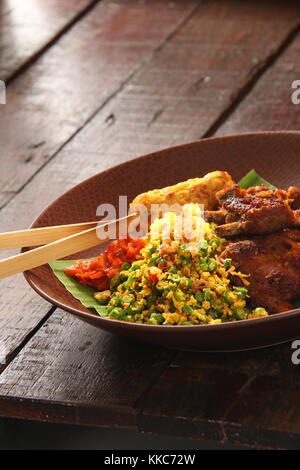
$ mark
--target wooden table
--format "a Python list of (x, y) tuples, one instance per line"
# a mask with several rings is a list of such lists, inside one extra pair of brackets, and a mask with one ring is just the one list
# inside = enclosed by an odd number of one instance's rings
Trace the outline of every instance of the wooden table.
[[(119, 1), (71, 0), (13, 1), (0, 6), (1, 40), (0, 77), (7, 84), (7, 105), (1, 105), (0, 146), (1, 150), (0, 175), (1, 232), (26, 228), (42, 209), (63, 192), (88, 177), (120, 162), (160, 148), (209, 136), (263, 130), (299, 129), (300, 107), (291, 102), (291, 83), (300, 78), (300, 1), (176, 0), (125, 0)], [(206, 354), (169, 350), (118, 338), (94, 328), (45, 302), (32, 291), (20, 275), (1, 281), (0, 340), (6, 352), (0, 371), (0, 415), (66, 423), (132, 428), (147, 432), (264, 448), (300, 448), (300, 368), (291, 363), (291, 343), (260, 350), (238, 353)]]

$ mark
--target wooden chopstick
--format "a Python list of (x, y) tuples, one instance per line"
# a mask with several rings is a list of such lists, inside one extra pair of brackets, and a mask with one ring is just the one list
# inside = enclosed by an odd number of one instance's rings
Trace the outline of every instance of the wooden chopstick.
[(97, 225), (100, 221), (96, 221), (92, 222), (80, 223), (75, 224), (54, 226), (30, 229), (10, 232), (0, 233), (0, 249), (6, 249), (42, 245), (47, 244), (85, 230)]
[(116, 223), (116, 229), (118, 234), (120, 222), (128, 219), (128, 223), (132, 219), (136, 217), (136, 214), (130, 214), (130, 215), (97, 226), (55, 241), (51, 243), (0, 261), (0, 278), (4, 278), (14, 274), (28, 270), (47, 263), (95, 246), (104, 243), (107, 239), (99, 239), (97, 235), (97, 229), (111, 224)]

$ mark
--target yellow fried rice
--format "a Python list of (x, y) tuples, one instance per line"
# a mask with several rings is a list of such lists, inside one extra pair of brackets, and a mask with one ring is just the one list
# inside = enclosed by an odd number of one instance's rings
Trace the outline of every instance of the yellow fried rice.
[[(165, 214), (163, 218), (155, 220), (151, 226), (146, 246), (141, 250), (139, 258), (132, 264), (124, 263), (121, 272), (111, 280), (110, 290), (96, 293), (95, 297), (101, 305), (100, 315), (112, 319), (156, 325), (187, 325), (216, 324), (231, 321), (267, 316), (268, 314), (264, 308), (252, 309), (248, 307), (248, 276), (236, 270), (229, 259), (221, 260), (219, 256), (227, 242), (215, 235), (214, 225), (206, 223), (201, 216), (196, 203), (184, 206), (190, 217), (191, 226), (197, 235), (200, 226), (203, 234), (201, 241), (190, 235), (187, 241), (184, 233), (178, 240), (178, 215), (172, 212)], [(240, 280), (241, 287), (237, 287), (232, 284), (233, 277)], [(166, 236), (163, 230), (167, 227), (171, 229)]]

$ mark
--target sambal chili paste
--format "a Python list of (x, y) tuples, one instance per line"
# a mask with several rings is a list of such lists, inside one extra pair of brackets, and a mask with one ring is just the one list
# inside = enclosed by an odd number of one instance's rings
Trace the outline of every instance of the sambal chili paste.
[(111, 242), (103, 253), (93, 260), (85, 261), (78, 261), (64, 270), (68, 276), (76, 278), (81, 284), (91, 286), (98, 290), (104, 290), (109, 288), (110, 280), (115, 276), (120, 273), (122, 265), (126, 262), (131, 263), (136, 260), (141, 249), (145, 246), (146, 242), (140, 238), (127, 237), (126, 239), (121, 239)]

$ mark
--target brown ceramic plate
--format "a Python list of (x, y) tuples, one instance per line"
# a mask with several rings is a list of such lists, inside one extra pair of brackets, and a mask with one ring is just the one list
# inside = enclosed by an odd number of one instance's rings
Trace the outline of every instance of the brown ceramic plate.
[[(96, 175), (78, 185), (64, 194), (43, 211), (31, 227), (48, 226), (94, 220), (97, 206), (103, 202), (117, 205), (119, 195), (127, 195), (130, 202), (140, 192), (169, 185), (216, 170), (227, 170), (237, 181), (254, 167), (260, 175), (277, 186), (285, 189), (290, 185), (300, 186), (300, 132), (267, 132), (212, 138), (162, 150), (127, 162)], [(221, 324), (192, 326), (159, 326), (135, 324), (102, 318), (83, 307), (58, 281), (48, 266), (42, 266), (25, 273), (26, 279), (36, 292), (53, 304), (98, 327), (116, 334), (169, 347), (213, 351), (251, 349), (279, 343), (300, 337), (300, 309), (261, 318)], [(96, 248), (77, 254), (73, 258), (96, 256), (100, 250)]]

